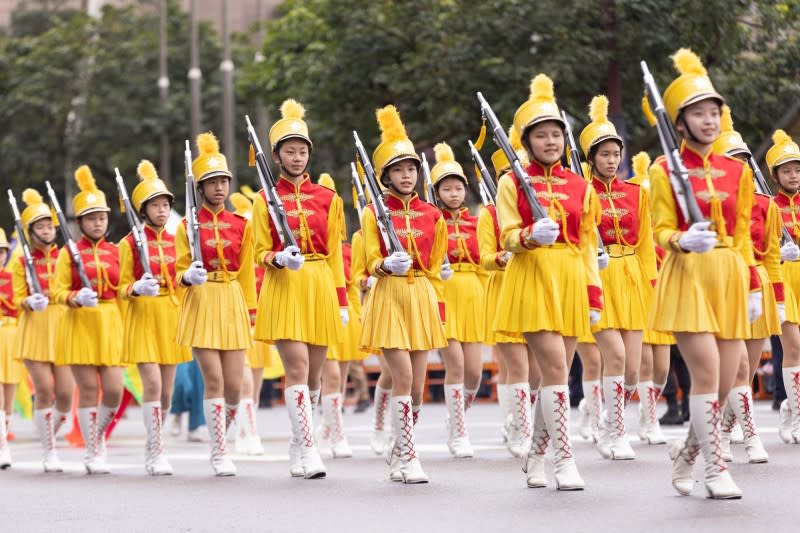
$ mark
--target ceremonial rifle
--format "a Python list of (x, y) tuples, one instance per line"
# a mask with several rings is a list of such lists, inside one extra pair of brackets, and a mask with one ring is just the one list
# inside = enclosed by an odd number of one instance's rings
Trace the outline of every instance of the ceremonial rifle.
[[(748, 152), (747, 162), (753, 173), (756, 189), (762, 194), (772, 197), (773, 195), (771, 190), (767, 182), (753, 156)], [(784, 244), (788, 242), (795, 242), (781, 219), (782, 241)]]
[(119, 193), (130, 229), (133, 240), (139, 256), (139, 260), (145, 274), (152, 275), (146, 237), (142, 223), (133, 211), (133, 207), (129, 197), (122, 177), (117, 167), (115, 167), (115, 175)]
[(59, 225), (59, 229), (64, 239), (73, 264), (76, 267), (81, 284), (85, 288), (93, 290), (82, 259), (76, 244), (71, 235), (68, 227), (66, 218), (61, 208), (58, 198), (49, 181), (45, 181), (47, 192), (56, 214)]
[(477, 174), (479, 189), (484, 207), (494, 203), (496, 196), (496, 187), (480, 154), (470, 139), (468, 142), (473, 160), (478, 171)]
[[(425, 186), (427, 202), (441, 211), (442, 209), (441, 203), (437, 196), (431, 180), (431, 176), (430, 167), (424, 152), (421, 155), (421, 165)], [(441, 265), (449, 267), (450, 264), (447, 252)]]
[(367, 204), (367, 202), (360, 177), (355, 163), (351, 161), (351, 176), (354, 187), (356, 191), (356, 206), (360, 220), (364, 209)]
[(190, 142), (186, 139), (184, 158), (186, 173), (186, 212), (185, 216), (187, 225), (186, 232), (190, 250), (191, 257), (193, 262), (203, 261), (201, 248), (200, 233), (200, 226), (198, 218), (198, 201), (196, 183), (192, 170), (192, 158)]
[(22, 249), (25, 266), (29, 285), (30, 285), (32, 294), (43, 294), (42, 288), (36, 273), (34, 260), (30, 248), (29, 243), (26, 237), (16, 199), (11, 189), (8, 190), (9, 201), (13, 214), (15, 227), (17, 234), (18, 241)]

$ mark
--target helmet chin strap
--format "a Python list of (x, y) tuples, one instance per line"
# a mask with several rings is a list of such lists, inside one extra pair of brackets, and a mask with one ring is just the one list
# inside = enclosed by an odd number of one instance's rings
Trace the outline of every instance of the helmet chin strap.
[(290, 173), (288, 169), (284, 163), (280, 153), (278, 153), (279, 165), (282, 174), (286, 175), (288, 177), (292, 178), (296, 178), (305, 174), (308, 168), (310, 161), (310, 157), (308, 162), (307, 162), (303, 170), (300, 174), (295, 175)]
[(53, 245), (56, 241), (55, 235), (51, 240), (48, 241), (44, 239), (32, 229), (30, 229), (30, 234), (36, 237), (37, 240), (41, 243), (47, 246), (49, 246)]

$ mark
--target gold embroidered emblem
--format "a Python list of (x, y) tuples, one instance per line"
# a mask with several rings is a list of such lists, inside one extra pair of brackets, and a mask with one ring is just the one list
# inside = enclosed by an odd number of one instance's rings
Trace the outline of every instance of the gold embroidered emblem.
[(623, 208), (618, 208), (614, 209), (612, 208), (602, 209), (602, 215), (611, 218), (615, 217), (621, 218), (628, 214), (630, 210)]
[(567, 180), (563, 178), (556, 176), (548, 176), (550, 177), (542, 176), (533, 176), (530, 178), (532, 183), (541, 184), (563, 185), (567, 184)]
[(796, 213), (800, 212), (800, 205), (795, 205), (793, 206), (789, 205), (791, 206), (780, 207), (779, 209), (781, 213), (789, 214)]
[(459, 234), (455, 233), (450, 233), (452, 234), (448, 234), (448, 240), (456, 241), (460, 239), (461, 237)]
[[(695, 168), (688, 170), (689, 177), (700, 179), (704, 179), (706, 175), (706, 170), (702, 168)], [(726, 171), (712, 167), (708, 171), (709, 177), (714, 180), (726, 176)]]
[(316, 230), (313, 228), (309, 228), (307, 232), (301, 232), (300, 228), (296, 228), (298, 229), (292, 229), (292, 232), (295, 238), (300, 238), (306, 236), (306, 234), (309, 236), (313, 236), (317, 234)]
[(559, 200), (561, 201), (569, 199), (568, 195), (560, 192), (554, 191), (552, 193), (547, 191), (537, 191), (537, 197), (547, 199), (548, 201)]
[(215, 228), (219, 230), (224, 230), (229, 229), (232, 225), (226, 222), (222, 221), (218, 221), (215, 225), (213, 222), (205, 222), (200, 224), (200, 229), (214, 230)]
[(627, 196), (627, 193), (620, 191), (613, 191), (609, 192), (603, 192), (599, 193), (599, 198), (602, 200), (616, 200), (624, 198)]
[(723, 202), (729, 197), (729, 193), (722, 191), (716, 191), (712, 193), (706, 190), (696, 192), (696, 197), (700, 199), (709, 204), (713, 198), (716, 198)]
[(424, 233), (420, 230), (412, 227), (410, 231), (404, 228), (400, 228), (396, 230), (399, 237), (404, 238), (408, 238), (409, 234), (414, 238), (421, 237)]
[(227, 259), (223, 259), (222, 263), (220, 262), (219, 258), (212, 258), (209, 262), (210, 265), (215, 268), (221, 268), (221, 263), (222, 265), (223, 263), (226, 267), (229, 263)]
[(397, 210), (389, 210), (390, 216), (398, 218), (403, 218), (407, 216), (411, 219), (415, 219), (423, 216), (423, 213), (415, 210), (409, 210), (406, 214), (406, 211), (401, 209)]
[(302, 192), (298, 193), (291, 193), (284, 195), (280, 196), (280, 198), (284, 203), (289, 202), (295, 202), (299, 201), (302, 202), (307, 201), (313, 198), (313, 196)]
[[(294, 218), (299, 218), (301, 211), (296, 209), (292, 209), (287, 211), (287, 216), (296, 217)], [(315, 211), (308, 209), (303, 209), (301, 213), (307, 217), (314, 215), (316, 211)]]
[[(618, 236), (618, 232), (613, 228), (609, 229), (605, 231), (605, 236), (612, 238), (616, 238)], [(622, 227), (624, 228), (620, 228), (620, 230), (619, 235), (623, 237), (630, 233), (630, 229), (626, 228)]]
[(462, 251), (459, 249), (454, 249), (454, 250), (450, 252), (450, 255), (455, 258), (460, 258), (462, 255)]
[(55, 266), (56, 262), (55, 260), (51, 260), (47, 258), (40, 258), (38, 259), (34, 259), (34, 264), (38, 266), (46, 266), (51, 265)]
[(10, 283), (10, 280), (2, 278), (1, 280), (0, 278), (0, 286), (4, 286)]
[(205, 245), (209, 247), (216, 248), (217, 244), (221, 244), (222, 248), (225, 248), (231, 245), (231, 241), (230, 240), (222, 239), (218, 241), (217, 240), (212, 238), (205, 241), (204, 242)]
[[(97, 264), (95, 261), (89, 261), (84, 263), (87, 268), (95, 268), (96, 270)], [(110, 268), (110, 264), (102, 261), (101, 260), (99, 264), (103, 269), (107, 270)]]

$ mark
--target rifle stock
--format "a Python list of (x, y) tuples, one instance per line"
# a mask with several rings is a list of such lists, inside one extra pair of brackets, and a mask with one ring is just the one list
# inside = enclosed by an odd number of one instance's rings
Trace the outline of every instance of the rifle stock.
[(149, 254), (147, 246), (146, 237), (141, 223), (135, 214), (122, 177), (118, 168), (115, 167), (115, 177), (121, 199), (125, 210), (126, 218), (128, 222), (133, 240), (138, 253), (140, 263), (145, 274), (153, 275), (150, 265)]
[(35, 270), (35, 266), (29, 243), (26, 237), (24, 228), (23, 228), (19, 209), (13, 192), (9, 188), (8, 192), (9, 202), (13, 212), (15, 227), (17, 234), (19, 243), (22, 249), (28, 283), (31, 289), (31, 294), (43, 294), (42, 288)]

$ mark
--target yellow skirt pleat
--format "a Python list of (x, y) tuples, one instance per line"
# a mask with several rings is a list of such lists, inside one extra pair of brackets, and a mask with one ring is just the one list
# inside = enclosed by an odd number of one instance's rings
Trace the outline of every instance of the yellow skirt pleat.
[(758, 265), (757, 270), (762, 289), (762, 304), (763, 302), (762, 315), (755, 322), (747, 324), (750, 330), (747, 339), (764, 339), (774, 335), (780, 335), (782, 330), (779, 316), (777, 310), (777, 304), (773, 288), (766, 269), (763, 265)]
[(176, 341), (180, 346), (221, 350), (247, 350), (252, 344), (249, 314), (242, 290), (237, 280), (229, 282), (207, 282), (202, 285), (189, 287), (184, 294), (177, 330)]
[(285, 370), (281, 359), (276, 347), (274, 345), (260, 342), (254, 343), (258, 346), (260, 345), (268, 349), (269, 356), (265, 355), (264, 360), (265, 364), (263, 373), (264, 379), (276, 379), (285, 375)]
[(543, 247), (513, 256), (506, 269), (498, 304), (498, 311), (495, 321), (495, 330), (507, 335), (516, 335), (527, 332), (549, 331), (558, 333), (564, 336), (584, 337), (591, 334), (589, 323), (589, 309), (586, 274), (582, 256), (567, 247)]
[(785, 301), (786, 321), (795, 324), (800, 324), (800, 261), (786, 262), (782, 264), (784, 284), (784, 293)]
[(273, 365), (273, 346), (262, 342), (254, 342), (252, 346), (246, 351), (246, 359), (248, 367), (253, 368), (265, 368)]
[(511, 336), (496, 332), (494, 328), (495, 321), (498, 309), (498, 301), (504, 277), (504, 271), (491, 271), (487, 285), (484, 302), (484, 323), (483, 344), (492, 346), (498, 343), (504, 343), (525, 344), (524, 338), (521, 335)]
[(366, 299), (363, 310), (364, 316), (360, 345), (365, 350), (371, 348), (413, 350), (423, 351), (444, 347), (447, 343), (439, 314), (436, 293), (430, 281), (424, 277), (415, 277), (412, 284), (407, 277), (389, 276), (379, 279), (371, 290), (371, 295)]
[(648, 316), (648, 303), (651, 299), (650, 295), (651, 289), (650, 282), (646, 277), (639, 256), (634, 254), (620, 257), (611, 257), (607, 268), (600, 271), (603, 293), (603, 308), (599, 322), (592, 327), (592, 331), (598, 331), (606, 329), (641, 331), (645, 329)]
[(15, 358), (34, 361), (55, 363), (56, 357), (56, 350), (58, 329), (66, 310), (65, 306), (50, 303), (44, 311), (36, 312), (23, 310), (20, 314), (15, 342)]
[(11, 384), (18, 384), (21, 380), (23, 376), (23, 365), (15, 355), (15, 339), (18, 328), (15, 323), (0, 326), (0, 383)]
[(360, 361), (366, 358), (370, 354), (361, 349), (360, 342), (362, 327), (361, 306), (353, 305), (352, 299), (348, 298), (349, 304), (349, 322), (343, 329), (343, 342), (330, 347), (328, 351), (328, 359), (331, 359), (342, 362), (351, 361)]
[(175, 341), (180, 315), (180, 307), (168, 296), (158, 296), (154, 297), (134, 297), (130, 299), (124, 319), (125, 325), (123, 360), (126, 364), (154, 363), (165, 365), (175, 365), (192, 359), (191, 350), (187, 347), (179, 345)]
[(643, 342), (644, 344), (659, 345), (669, 345), (676, 344), (676, 341), (673, 335), (667, 333), (659, 332), (651, 329), (647, 329), (644, 331)]
[(58, 329), (57, 348), (55, 365), (122, 366), (123, 333), (123, 325), (119, 308), (115, 300), (110, 302), (100, 302), (96, 308), (83, 307), (67, 309)]
[(740, 254), (731, 248), (716, 248), (706, 253), (668, 254), (665, 259), (658, 279), (654, 304), (650, 314), (649, 327), (657, 331), (672, 333), (679, 332), (709, 332), (722, 339), (745, 339), (748, 332), (747, 323), (747, 305), (749, 289), (749, 272)]
[(259, 341), (272, 343), (278, 340), (290, 340), (322, 346), (331, 346), (341, 342), (343, 334), (333, 273), (326, 261), (306, 261), (298, 272), (287, 269), (270, 269), (266, 272), (260, 293), (254, 338)]
[(445, 318), (445, 336), (448, 340), (452, 339), (460, 342), (471, 343), (477, 343), (481, 342), (484, 329), (484, 287), (477, 273), (466, 271), (456, 271), (450, 280), (444, 282)]

